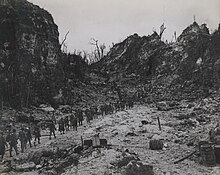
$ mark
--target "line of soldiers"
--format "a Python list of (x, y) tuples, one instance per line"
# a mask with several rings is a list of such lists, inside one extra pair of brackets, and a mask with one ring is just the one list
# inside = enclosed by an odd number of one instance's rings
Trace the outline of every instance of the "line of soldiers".
[(89, 124), (92, 120), (98, 118), (98, 115), (102, 115), (102, 116), (115, 113), (119, 111), (133, 108), (134, 104), (132, 100), (127, 100), (129, 101), (121, 101), (123, 102), (118, 101), (114, 103), (105, 104), (98, 107), (96, 106), (91, 107), (84, 109), (86, 110), (78, 109), (77, 110), (72, 112), (71, 115), (61, 118), (58, 122), (59, 130), (61, 134), (64, 134), (65, 130), (67, 131), (71, 129), (69, 128), (72, 128), (77, 131), (77, 126), (80, 125), (78, 126), (82, 125), (84, 118), (86, 118), (86, 122)]
[[(7, 147), (9, 146), (9, 153), (11, 158), (12, 156), (12, 151), (14, 150), (17, 156), (19, 153), (17, 143), (18, 145), (18, 140), (20, 141), (21, 149), (22, 154), (26, 148), (27, 150), (27, 145), (28, 143), (31, 148), (32, 146), (32, 135), (31, 131), (29, 127), (25, 128), (22, 127), (20, 131), (17, 133), (16, 129), (14, 127), (13, 130), (11, 125), (8, 125), (7, 128), (7, 133), (6, 137), (3, 136), (3, 132), (1, 130), (0, 133), (0, 152), (1, 158), (2, 160), (5, 154), (6, 148)], [(37, 125), (36, 124), (33, 128), (34, 142), (35, 147), (36, 146), (36, 142), (37, 140), (39, 145), (40, 143), (40, 138), (41, 136), (40, 131), (40, 127)]]
[(104, 114), (105, 115), (116, 113), (116, 112), (124, 110), (133, 108), (134, 104), (132, 100), (128, 100), (126, 101), (118, 101), (114, 103), (106, 104), (100, 106), (100, 111), (103, 117)]
[[(88, 124), (94, 119), (99, 117), (97, 116), (99, 115), (105, 116), (104, 115), (112, 114), (117, 111), (133, 108), (134, 103), (131, 99), (130, 101), (122, 102), (118, 102), (120, 101), (113, 103), (105, 104), (98, 107), (91, 107), (84, 110), (80, 109), (78, 109), (71, 113), (71, 114), (61, 118), (58, 122), (58, 129), (59, 133), (64, 135), (65, 131), (69, 131), (72, 127), (73, 131), (77, 131), (78, 126), (81, 126), (83, 123), (85, 117)], [(18, 144), (18, 140), (20, 141), (21, 149), (22, 154), (26, 148), (27, 150), (27, 145), (28, 143), (31, 148), (32, 146), (32, 133), (34, 136), (34, 146), (36, 146), (36, 143), (40, 144), (41, 132), (41, 128), (42, 126), (36, 123), (35, 124), (32, 131), (29, 127), (25, 128), (21, 128), (21, 129), (18, 134), (16, 130), (17, 129), (12, 129), (11, 125), (7, 128), (8, 132), (5, 140), (3, 133), (4, 132), (0, 131), (0, 154), (2, 159), (3, 159), (5, 152), (5, 148), (6, 146), (7, 148), (9, 144), (9, 151), (11, 157), (12, 155), (12, 150), (14, 150), (17, 156), (19, 154), (17, 144)], [(51, 120), (47, 121), (46, 127), (49, 128), (49, 139), (51, 139), (52, 135), (56, 138), (56, 124), (55, 126), (56, 120), (55, 122), (53, 118)]]

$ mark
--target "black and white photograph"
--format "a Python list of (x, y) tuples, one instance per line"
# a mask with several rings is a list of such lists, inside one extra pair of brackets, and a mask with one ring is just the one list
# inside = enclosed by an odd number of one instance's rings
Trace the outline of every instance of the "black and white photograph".
[(220, 175), (220, 0), (0, 0), (0, 175)]

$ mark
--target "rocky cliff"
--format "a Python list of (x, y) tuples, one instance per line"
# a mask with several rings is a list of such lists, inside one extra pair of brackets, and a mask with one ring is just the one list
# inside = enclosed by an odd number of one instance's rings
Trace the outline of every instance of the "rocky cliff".
[(114, 45), (108, 54), (100, 62), (95, 64), (95, 67), (105, 72), (111, 79), (115, 74), (117, 78), (112, 78), (120, 84), (129, 75), (133, 75), (136, 85), (144, 82), (144, 86), (148, 86), (150, 94), (152, 89), (157, 95), (162, 97), (167, 91), (167, 94), (175, 96), (177, 92), (180, 96), (185, 92), (189, 94), (193, 93), (199, 95), (207, 95), (208, 91), (219, 86), (220, 64), (219, 60), (220, 56), (219, 41), (220, 43), (219, 33), (219, 29), (211, 34), (205, 24), (200, 25), (195, 22), (188, 26), (177, 39), (177, 41), (170, 43), (165, 43), (161, 41), (159, 36), (155, 31), (152, 35), (140, 37), (136, 34), (130, 36), (122, 42)]
[(123, 42), (114, 45), (106, 56), (98, 63), (95, 65), (97, 66), (103, 71), (109, 72), (111, 74), (119, 74), (130, 75), (132, 74), (137, 75), (142, 77), (146, 77), (151, 75), (155, 73), (157, 65), (160, 60), (157, 56), (161, 50), (165, 47), (165, 43), (164, 43), (160, 40), (159, 36), (156, 32), (152, 34), (152, 35), (140, 37), (138, 34), (134, 34), (125, 39)]
[(39, 101), (50, 98), (55, 92), (56, 80), (54, 74), (59, 74), (58, 66), (58, 62), (60, 51), (60, 47), (58, 39), (59, 34), (58, 32), (58, 28), (50, 14), (43, 9), (25, 0), (1, 0), (0, 3), (0, 72), (1, 84), (2, 98), (1, 96), (2, 101), (7, 101), (14, 106), (27, 106), (30, 101)]

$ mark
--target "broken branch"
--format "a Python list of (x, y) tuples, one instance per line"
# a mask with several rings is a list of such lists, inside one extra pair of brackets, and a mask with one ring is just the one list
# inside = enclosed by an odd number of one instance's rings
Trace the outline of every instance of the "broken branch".
[(197, 151), (196, 149), (195, 151), (194, 151), (190, 154), (174, 162), (174, 164), (175, 164), (179, 163), (188, 158), (195, 154)]

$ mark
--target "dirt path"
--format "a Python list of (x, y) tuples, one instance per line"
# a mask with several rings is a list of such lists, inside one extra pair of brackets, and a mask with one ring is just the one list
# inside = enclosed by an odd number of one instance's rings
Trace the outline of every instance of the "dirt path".
[[(148, 106), (135, 106), (133, 109), (119, 112), (96, 119), (89, 125), (83, 124), (85, 125), (79, 127), (77, 132), (75, 131), (69, 131), (62, 135), (58, 134), (56, 139), (49, 140), (48, 136), (46, 137), (42, 137), (42, 143), (35, 148), (28, 149), (26, 153), (18, 155), (21, 156), (25, 156), (29, 152), (59, 145), (70, 145), (74, 143), (81, 144), (80, 138), (82, 135), (84, 139), (91, 139), (98, 129), (101, 138), (107, 139), (109, 144), (115, 145), (108, 149), (102, 149), (93, 151), (92, 154), (87, 157), (82, 157), (77, 167), (74, 166), (68, 167), (63, 175), (70, 175), (74, 174), (81, 175), (100, 175), (107, 174), (117, 175), (121, 174), (121, 169), (114, 168), (113, 163), (121, 156), (122, 152), (126, 150), (133, 154), (137, 154), (141, 161), (145, 164), (153, 165), (155, 174), (160, 175), (216, 175), (220, 174), (220, 170), (219, 166), (213, 167), (208, 167), (198, 164), (196, 156), (192, 159), (186, 159), (178, 164), (174, 164), (175, 161), (195, 150), (193, 146), (187, 146), (186, 143), (180, 143), (189, 138), (198, 137), (198, 133), (204, 137), (206, 132), (203, 131), (212, 123), (207, 123), (204, 125), (199, 125), (189, 130), (184, 131), (177, 129), (181, 121), (173, 117), (181, 111), (173, 110), (164, 112)], [(166, 146), (162, 151), (149, 150), (149, 141), (153, 138), (159, 138), (163, 139)], [(159, 130), (157, 122), (157, 118), (159, 115), (162, 127), (162, 131)], [(144, 125), (140, 122), (144, 120), (148, 122), (148, 124)], [(134, 133), (134, 135), (129, 135), (129, 133)], [(23, 173), (23, 175), (28, 175), (28, 173)], [(215, 116), (213, 116), (213, 120), (215, 120)]]

